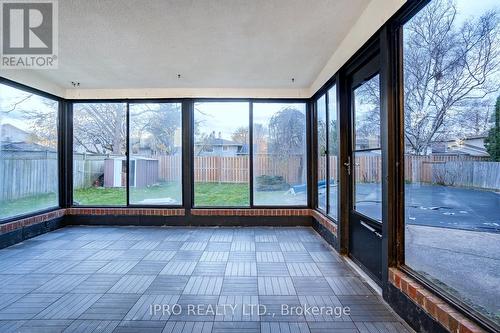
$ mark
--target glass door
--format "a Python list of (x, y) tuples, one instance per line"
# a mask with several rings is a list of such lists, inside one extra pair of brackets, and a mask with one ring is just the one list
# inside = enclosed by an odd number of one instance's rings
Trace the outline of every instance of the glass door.
[(382, 161), (380, 114), (380, 81), (378, 56), (350, 76), (350, 98), (351, 122), (349, 159), (347, 163), (350, 184), (349, 245), (350, 256), (376, 281), (380, 283), (381, 277), (382, 203), (382, 185), (381, 181)]

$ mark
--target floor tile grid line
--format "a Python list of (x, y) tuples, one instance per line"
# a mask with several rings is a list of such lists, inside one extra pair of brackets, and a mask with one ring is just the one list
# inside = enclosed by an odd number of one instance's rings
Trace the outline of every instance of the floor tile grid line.
[[(218, 299), (219, 301), (223, 295), (222, 296), (219, 292)], [(225, 261), (224, 264), (225, 267), (227, 267), (227, 265), (228, 261)], [(158, 272), (156, 275), (155, 273), (155, 278), (159, 276), (160, 275)], [(223, 277), (223, 279), (226, 279), (226, 277)], [(198, 265), (199, 261), (199, 259), (197, 262)], [(184, 286), (184, 290), (186, 287), (187, 286)], [(140, 294), (143, 295), (144, 295), (144, 293)], [(308, 250), (308, 252), (312, 252), (310, 251)], [(324, 274), (325, 276), (327, 275), (325, 274)], [(290, 271), (289, 274), (290, 276)], [(122, 237), (124, 237), (123, 235)]]
[[(343, 265), (356, 277), (360, 280), (362, 284), (366, 286), (375, 296), (381, 305), (393, 315), (395, 321), (403, 325), (404, 328), (409, 332), (413, 332), (413, 331), (406, 322), (404, 322), (394, 310), (385, 302), (381, 296), (377, 294), (367, 282), (362, 279), (352, 267), (345, 262), (344, 258), (340, 256), (340, 260)], [(330, 252), (337, 253), (334, 249), (326, 240), (319, 236), (319, 240)], [(350, 305), (344, 302), (340, 298), (339, 300), (340, 304), (344, 307)], [(322, 274), (325, 278), (329, 276), (322, 272)], [(307, 322), (310, 331), (311, 327), (309, 326), (310, 322)], [(358, 326), (357, 328), (358, 332), (359, 330)], [(308, 251), (309, 252), (315, 252), (313, 251)]]

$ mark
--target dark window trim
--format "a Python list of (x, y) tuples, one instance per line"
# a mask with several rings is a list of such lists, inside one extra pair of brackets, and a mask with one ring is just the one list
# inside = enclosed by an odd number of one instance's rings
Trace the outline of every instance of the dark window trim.
[(310, 195), (311, 191), (310, 176), (305, 177), (306, 185), (306, 203), (302, 205), (259, 205), (254, 203), (254, 183), (253, 174), (254, 170), (253, 159), (254, 158), (253, 151), (253, 126), (254, 128), (253, 114), (254, 104), (269, 104), (273, 103), (278, 104), (299, 104), (304, 106), (305, 114), (304, 116), (306, 121), (305, 127), (306, 149), (306, 175), (310, 173), (311, 168), (309, 154), (310, 154), (309, 147), (310, 143), (309, 138), (310, 128), (308, 119), (310, 119), (309, 100), (299, 99), (279, 99), (257, 98), (251, 98), (250, 101), (250, 136), (250, 161), (251, 159), (250, 172), (251, 177), (250, 180), (250, 208), (279, 209), (301, 209), (310, 207)]
[(57, 127), (57, 147), (58, 183), (58, 191), (57, 195), (58, 201), (57, 205), (51, 206), (34, 211), (21, 214), (15, 215), (0, 219), (0, 224), (4, 224), (15, 221), (28, 218), (55, 211), (64, 207), (63, 203), (65, 197), (64, 196), (65, 191), (61, 192), (66, 184), (66, 180), (61, 169), (63, 161), (65, 160), (64, 143), (62, 139), (62, 133), (61, 126), (64, 126), (66, 119), (64, 112), (67, 106), (64, 99), (60, 97), (15, 81), (0, 76), (0, 84), (2, 84), (21, 91), (58, 102), (57, 119), (56, 123)]
[[(325, 209), (320, 207), (318, 184), (319, 180), (319, 162), (318, 158), (320, 153), (319, 151), (320, 147), (319, 139), (318, 141), (319, 129), (318, 125), (319, 117), (318, 106), (320, 99), (324, 97), (325, 101), (324, 103), (325, 111), (325, 123), (327, 120), (328, 109), (327, 104), (327, 89), (325, 92), (318, 96), (313, 101), (315, 108), (315, 129), (314, 133), (316, 140), (316, 144), (315, 151), (313, 155), (316, 160), (316, 175), (314, 184), (315, 190), (315, 204), (314, 208), (325, 216), (327, 216), (328, 208), (328, 198), (326, 198)], [(328, 141), (326, 138), (326, 144), (325, 151), (328, 152)], [(327, 125), (325, 124), (326, 135), (328, 136)], [(328, 176), (328, 170), (326, 170), (325, 180)], [(329, 188), (325, 187), (326, 192), (328, 193), (328, 189)], [(328, 160), (328, 153), (326, 153), (327, 158)]]
[(74, 191), (73, 184), (73, 171), (71, 174), (71, 196), (72, 200), (69, 207), (73, 208), (125, 208), (129, 207), (129, 189), (129, 178), (128, 169), (129, 159), (128, 155), (129, 147), (129, 104), (127, 100), (96, 100), (91, 101), (87, 100), (78, 101), (78, 102), (71, 101), (71, 126), (72, 130), (71, 135), (72, 140), (71, 141), (70, 151), (71, 155), (71, 162), (72, 168), (74, 163), (73, 148), (73, 140), (74, 134), (73, 130), (74, 126), (74, 117), (73, 119), (74, 112), (74, 108), (75, 104), (124, 104), (125, 108), (126, 128), (126, 133), (125, 152), (124, 154), (127, 167), (127, 172), (125, 190), (125, 205), (83, 205), (75, 204), (74, 200), (73, 191)]
[[(192, 106), (192, 127), (189, 135), (192, 136), (191, 149), (191, 166), (190, 173), (192, 178), (194, 177), (194, 136), (190, 134), (194, 133), (194, 105), (197, 103), (208, 103), (212, 102), (216, 103), (235, 102), (248, 103), (249, 121), (249, 183), (249, 206), (210, 206), (196, 205), (194, 195), (194, 179), (192, 179), (192, 183), (191, 189), (192, 195), (191, 199), (192, 203), (189, 209), (301, 209), (310, 208), (310, 199), (303, 205), (256, 205), (254, 202), (254, 195), (253, 190), (254, 186), (253, 171), (253, 108), (253, 104), (267, 104), (271, 103), (282, 104), (303, 104), (305, 108), (306, 126), (306, 155), (308, 159), (306, 166), (306, 174), (308, 174), (310, 169), (310, 162), (308, 148), (309, 143), (307, 139), (310, 129), (307, 121), (310, 111), (308, 107), (310, 100), (302, 98), (192, 98), (188, 99)], [(307, 198), (309, 198), (310, 190), (310, 184), (309, 177), (306, 177), (307, 191)]]
[(130, 104), (128, 101), (126, 104), (126, 139), (125, 137), (126, 145), (125, 151), (126, 161), (126, 207), (130, 206)]
[[(319, 200), (317, 186), (319, 179), (317, 169), (314, 178), (314, 185), (316, 189), (315, 194), (315, 203), (313, 208), (329, 219), (332, 223), (338, 224), (339, 209), (340, 205), (337, 205), (337, 218), (331, 216), (330, 197), (330, 182), (331, 178), (330, 173), (330, 163), (329, 159), (330, 155), (330, 137), (329, 133), (330, 127), (329, 117), (330, 119), (329, 100), (329, 91), (335, 87), (336, 93), (336, 102), (335, 100), (337, 119), (337, 136), (339, 136), (338, 115), (339, 117), (339, 100), (337, 78), (337, 73), (327, 82), (329, 85), (324, 85), (321, 89), (321, 94), (311, 101), (315, 106), (316, 113), (314, 130), (314, 134), (317, 138), (318, 129), (317, 124), (317, 109), (316, 105), (321, 97), (325, 96), (326, 124), (326, 209), (319, 208)], [(340, 169), (340, 159), (337, 153), (337, 177), (339, 177)], [(318, 147), (315, 150), (315, 159), (317, 159), (318, 151)], [(337, 202), (341, 197), (337, 194)], [(318, 162), (316, 168), (318, 168), (319, 164)]]
[(395, 247), (393, 261), (397, 267), (420, 283), (427, 289), (442, 298), (448, 303), (455, 307), (458, 311), (475, 322), (484, 329), (491, 331), (499, 331), (500, 327), (490, 319), (485, 316), (470, 305), (464, 302), (421, 274), (405, 264), (405, 226), (406, 222), (405, 215), (405, 190), (404, 186), (405, 168), (404, 151), (405, 153), (404, 134), (404, 89), (403, 66), (404, 55), (403, 52), (403, 26), (433, 0), (414, 0), (403, 6), (400, 11), (393, 16), (386, 25), (390, 31), (390, 41), (392, 45), (390, 52), (394, 52), (393, 59), (396, 59), (390, 69), (392, 73), (396, 88), (393, 96), (391, 96), (395, 104), (395, 123), (397, 124), (391, 133), (398, 142), (395, 153), (396, 165), (396, 174), (393, 185), (395, 186), (397, 195), (394, 204), (397, 223), (394, 232)]
[[(196, 205), (195, 197), (194, 166), (195, 153), (194, 149), (195, 139), (194, 141), (195, 103), (246, 103), (248, 106), (248, 122), (249, 140), (251, 128), (253, 125), (251, 99), (247, 98), (217, 98), (213, 99), (209, 98), (195, 98), (191, 100), (193, 107), (193, 115), (192, 113), (193, 125), (190, 135), (192, 138), (191, 154), (192, 166), (190, 172), (193, 178), (191, 192), (192, 190), (192, 209), (238, 209), (253, 208), (252, 205), (253, 195), (251, 192), (251, 184), (253, 181), (251, 178), (251, 166), (253, 162), (253, 156), (249, 154), (248, 157), (248, 168), (249, 172), (248, 181), (248, 206), (222, 206), (218, 205), (210, 206)], [(249, 142), (249, 146), (253, 143)]]
[(249, 202), (251, 207), (253, 207), (254, 203), (254, 155), (253, 133), (254, 123), (253, 110), (254, 102), (251, 101), (249, 104), (249, 127), (248, 125), (249, 141), (248, 143), (249, 149)]
[[(327, 156), (328, 156), (327, 160), (330, 161), (330, 124), (331, 126), (330, 117), (330, 107), (329, 109), (330, 101), (330, 91), (335, 87), (335, 105), (336, 123), (337, 147), (339, 142), (340, 142), (339, 137), (340, 130), (339, 125), (339, 100), (338, 87), (336, 77), (332, 85), (326, 89), (326, 93), (328, 97), (327, 108), (328, 121), (327, 128), (328, 152)], [(339, 208), (340, 206), (339, 201), (341, 196), (339, 194), (339, 182), (338, 182), (340, 170), (340, 165), (339, 152), (337, 148), (337, 167), (336, 171), (337, 187), (336, 186), (337, 194), (337, 206), (336, 217), (332, 216), (332, 213), (330, 205), (330, 190), (331, 192), (330, 183), (331, 179), (330, 170), (330, 164), (328, 163), (327, 175), (329, 184), (328, 191), (327, 213), (326, 215), (330, 220), (336, 224), (338, 224)]]
[(163, 205), (151, 205), (130, 203), (130, 186), (129, 182), (130, 150), (130, 105), (147, 104), (180, 104), (181, 120), (181, 139), (182, 143), (181, 154), (181, 162), (183, 165), (185, 152), (184, 143), (185, 145), (184, 139), (186, 132), (190, 133), (193, 131), (186, 131), (184, 125), (185, 125), (184, 118), (186, 117), (184, 107), (185, 109), (185, 101), (180, 99), (149, 99), (147, 100), (141, 100), (127, 101), (127, 139), (126, 137), (127, 145), (127, 149), (126, 153), (127, 157), (127, 182), (126, 186), (127, 190), (127, 203), (126, 207), (133, 208), (145, 208), (166, 209), (185, 208), (185, 200), (184, 186), (188, 183), (184, 176), (184, 168), (181, 164), (181, 203), (177, 204)]

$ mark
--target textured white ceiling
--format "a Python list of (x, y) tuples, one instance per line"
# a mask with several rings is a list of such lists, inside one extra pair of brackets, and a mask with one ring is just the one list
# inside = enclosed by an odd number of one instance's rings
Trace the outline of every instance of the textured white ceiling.
[[(309, 87), (335, 51), (370, 1), (365, 0), (93, 0), (59, 0), (59, 70), (37, 71), (40, 77), (64, 88), (71, 88), (70, 81), (79, 81), (82, 89), (198, 88), (226, 88), (297, 89)], [(178, 73), (182, 74), (181, 79), (176, 78)]]

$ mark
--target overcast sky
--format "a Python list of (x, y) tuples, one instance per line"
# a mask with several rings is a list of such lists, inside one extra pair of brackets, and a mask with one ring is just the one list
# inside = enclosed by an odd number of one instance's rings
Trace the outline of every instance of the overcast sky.
[[(200, 132), (208, 134), (215, 130), (216, 136), (221, 132), (222, 139), (231, 140), (231, 136), (236, 129), (240, 127), (248, 128), (249, 124), (249, 103), (245, 102), (205, 102), (203, 103), (195, 103), (195, 121), (203, 121), (200, 125)], [(290, 104), (282, 103), (261, 103), (254, 103), (253, 118), (255, 124), (261, 124), (266, 126), (272, 116), (282, 109), (290, 106), (294, 106), (298, 110), (305, 114), (305, 103), (299, 103)]]
[(476, 17), (480, 15), (486, 11), (495, 9), (500, 10), (499, 0), (456, 0), (457, 9), (458, 13), (458, 22), (462, 22), (462, 21), (471, 17)]

